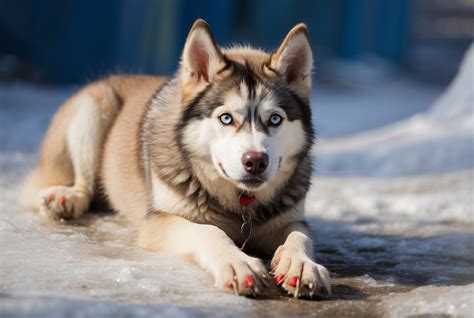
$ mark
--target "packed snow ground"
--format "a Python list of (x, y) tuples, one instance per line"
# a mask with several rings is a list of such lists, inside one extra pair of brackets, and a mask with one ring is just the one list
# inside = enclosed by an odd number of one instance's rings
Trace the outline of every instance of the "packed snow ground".
[(167, 317), (226, 316), (230, 317), (283, 315), (371, 316), (446, 315), (473, 317), (474, 281), (474, 210), (473, 189), (474, 171), (472, 62), (466, 64), (471, 73), (451, 86), (441, 99), (436, 99), (443, 90), (411, 81), (405, 77), (394, 77), (340, 90), (318, 87), (314, 96), (315, 120), (320, 137), (315, 153), (317, 170), (307, 201), (307, 214), (314, 236), (317, 260), (329, 268), (333, 277), (333, 295), (330, 299), (315, 301), (294, 300), (275, 289), (269, 289), (263, 299), (249, 299), (217, 291), (210, 276), (192, 264), (168, 254), (143, 251), (133, 246), (134, 232), (119, 215), (92, 212), (79, 222), (55, 224), (20, 209), (15, 203), (21, 179), (34, 163), (39, 142), (54, 110), (75, 89), (59, 87), (48, 88), (22, 84), (0, 84), (0, 249), (0, 317), (90, 317), (163, 316)]

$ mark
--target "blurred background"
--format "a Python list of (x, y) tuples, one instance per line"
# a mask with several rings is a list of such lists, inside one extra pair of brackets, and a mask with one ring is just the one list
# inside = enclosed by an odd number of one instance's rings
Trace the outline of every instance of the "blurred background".
[[(446, 84), (454, 75), (464, 52), (472, 39), (474, 16), (474, 0), (336, 0), (332, 1), (314, 0), (215, 0), (22, 0), (0, 0), (0, 81), (16, 79), (53, 83), (82, 83), (111, 73), (122, 72), (161, 74), (171, 74), (175, 71), (187, 32), (196, 18), (204, 18), (211, 26), (219, 43), (224, 46), (242, 42), (257, 45), (269, 50), (276, 48), (290, 28), (297, 23), (304, 22), (309, 27), (316, 60), (317, 80), (321, 82), (338, 82), (341, 76), (341, 64), (333, 61), (356, 61), (365, 66), (362, 71), (374, 74), (387, 69), (405, 72), (422, 81)], [(352, 67), (350, 73), (360, 72), (362, 68)]]

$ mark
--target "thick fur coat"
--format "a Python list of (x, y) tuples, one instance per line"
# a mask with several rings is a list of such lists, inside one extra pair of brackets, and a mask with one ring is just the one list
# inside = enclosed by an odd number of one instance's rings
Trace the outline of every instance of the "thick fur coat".
[[(244, 295), (260, 293), (271, 277), (261, 260), (247, 255), (246, 251), (255, 250), (272, 256), (271, 268), (274, 282), (296, 297), (330, 294), (330, 279), (327, 269), (313, 261), (312, 243), (304, 216), (304, 200), (310, 185), (311, 165), (309, 154), (314, 138), (309, 101), (313, 60), (306, 27), (302, 23), (291, 30), (279, 48), (271, 54), (248, 47), (221, 48), (217, 45), (207, 24), (202, 20), (196, 20), (185, 43), (179, 69), (174, 77), (130, 76), (114, 76), (90, 84), (69, 99), (58, 111), (51, 123), (42, 146), (39, 162), (27, 178), (21, 198), (23, 204), (53, 219), (81, 217), (89, 208), (92, 200), (102, 193), (114, 210), (127, 216), (138, 230), (138, 245), (148, 249), (167, 251), (192, 258), (214, 276), (217, 287)], [(245, 243), (244, 252), (239, 248)]]

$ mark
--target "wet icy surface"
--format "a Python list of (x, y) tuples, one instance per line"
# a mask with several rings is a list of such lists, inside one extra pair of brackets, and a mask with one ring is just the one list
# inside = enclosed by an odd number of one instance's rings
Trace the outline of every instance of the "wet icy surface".
[[(220, 316), (224, 314), (237, 317), (243, 314), (270, 314), (269, 310), (283, 314), (309, 314), (324, 313), (329, 315), (370, 313), (376, 315), (389, 311), (404, 312), (399, 306), (403, 303), (408, 313), (416, 309), (406, 304), (408, 300), (417, 303), (419, 313), (432, 309), (430, 304), (437, 301), (436, 310), (446, 311), (450, 303), (460, 313), (472, 308), (474, 256), (472, 252), (474, 243), (472, 212), (472, 182), (474, 175), (472, 170), (455, 174), (388, 180), (377, 180), (338, 178), (318, 178), (308, 198), (308, 219), (313, 230), (318, 261), (327, 266), (333, 277), (333, 295), (329, 300), (309, 301), (291, 299), (276, 289), (267, 290), (263, 299), (253, 300), (215, 291), (211, 277), (190, 263), (167, 254), (143, 251), (133, 246), (133, 232), (119, 216), (108, 214), (90, 214), (81, 222), (57, 224), (46, 221), (13, 207), (17, 186), (12, 186), (13, 173), (3, 174), (1, 186), (5, 189), (0, 222), (2, 251), (0, 308), (5, 313), (31, 312), (37, 314), (51, 310), (67, 313), (90, 313), (91, 317), (98, 313), (113, 316), (120, 312), (193, 316), (197, 313)], [(434, 286), (448, 286), (472, 284), (459, 290), (451, 286), (439, 292)]]
[[(167, 254), (144, 251), (133, 246), (134, 232), (118, 214), (90, 213), (82, 220), (72, 223), (52, 223), (20, 209), (15, 204), (21, 178), (34, 163), (37, 145), (54, 109), (71, 92), (71, 88), (42, 88), (22, 85), (0, 85), (0, 249), (0, 316), (77, 317), (119, 317), (132, 316), (199, 317), (204, 316), (229, 317), (282, 315), (287, 316), (383, 316), (394, 317), (417, 315), (473, 316), (474, 282), (474, 163), (473, 124), (472, 94), (460, 108), (462, 116), (449, 116), (444, 120), (433, 118), (432, 111), (425, 111), (406, 121), (369, 131), (378, 121), (384, 125), (410, 115), (408, 108), (385, 112), (383, 107), (375, 107), (381, 97), (375, 92), (369, 111), (370, 90), (364, 90), (360, 108), (353, 97), (353, 110), (344, 109), (348, 97), (319, 89), (319, 94), (342, 115), (331, 114), (331, 109), (321, 105), (322, 137), (316, 149), (316, 163), (319, 175), (313, 177), (313, 185), (306, 201), (308, 220), (313, 232), (317, 260), (329, 269), (333, 278), (333, 296), (315, 301), (299, 300), (288, 297), (280, 290), (270, 287), (260, 299), (249, 299), (217, 291), (210, 276), (189, 262)], [(427, 109), (440, 92), (425, 86), (411, 87), (414, 83), (397, 79), (397, 83), (378, 84), (381, 90), (392, 96), (406, 97), (413, 112)], [(341, 128), (341, 122), (330, 125), (339, 117), (354, 119), (349, 128)], [(374, 122), (368, 121), (358, 114), (366, 111)], [(324, 136), (339, 136), (336, 140)]]

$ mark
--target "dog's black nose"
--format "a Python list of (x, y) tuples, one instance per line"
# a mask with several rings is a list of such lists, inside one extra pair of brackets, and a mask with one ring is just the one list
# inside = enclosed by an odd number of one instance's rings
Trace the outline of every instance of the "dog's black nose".
[(250, 173), (250, 174), (257, 175), (263, 173), (266, 169), (268, 165), (268, 156), (266, 153), (260, 152), (249, 151), (244, 153), (241, 159), (243, 165), (246, 171)]

